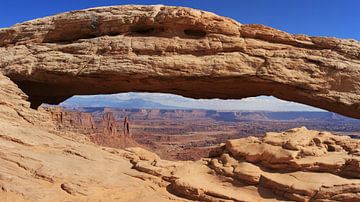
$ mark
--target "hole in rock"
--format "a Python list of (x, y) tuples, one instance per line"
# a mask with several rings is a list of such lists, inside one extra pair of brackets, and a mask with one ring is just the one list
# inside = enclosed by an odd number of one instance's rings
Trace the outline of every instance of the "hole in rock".
[(117, 32), (114, 31), (110, 32), (109, 31), (108, 36), (116, 36), (121, 34), (121, 32)]
[(155, 28), (153, 27), (136, 27), (132, 29), (132, 32), (136, 34), (143, 35), (147, 35), (151, 34), (155, 32)]
[(204, 37), (206, 36), (206, 32), (202, 30), (192, 29), (187, 29), (183, 31), (185, 32), (184, 33), (189, 36), (198, 37)]
[[(265, 132), (276, 131), (281, 132), (289, 129), (304, 126), (310, 129), (330, 131), (340, 135), (351, 135), (355, 138), (360, 136), (360, 120), (354, 119), (305, 105), (282, 100), (269, 96), (262, 96), (246, 98), (239, 100), (205, 99), (192, 99), (172, 94), (156, 93), (130, 93), (106, 95), (74, 96), (66, 100), (59, 105), (41, 105), (50, 111), (60, 130), (68, 130), (85, 134), (95, 143), (106, 146), (119, 148), (135, 146), (144, 147), (158, 154), (164, 159), (179, 160), (193, 160), (208, 156), (210, 151), (214, 146), (224, 142), (229, 139), (236, 139), (248, 136), (262, 136)], [(329, 147), (330, 151), (336, 150)]]

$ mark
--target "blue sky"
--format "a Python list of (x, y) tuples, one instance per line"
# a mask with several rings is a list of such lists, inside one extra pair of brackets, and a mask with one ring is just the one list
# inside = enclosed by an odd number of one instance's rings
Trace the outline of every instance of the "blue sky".
[(277, 0), (273, 1), (269, 0), (0, 0), (0, 27), (7, 27), (17, 23), (32, 19), (51, 15), (66, 11), (75, 10), (99, 6), (129, 4), (157, 4), (185, 6), (210, 11), (221, 15), (230, 17), (244, 24), (252, 23), (259, 24), (263, 24), (292, 33), (300, 33), (309, 35), (328, 36), (333, 36), (341, 38), (352, 38), (360, 41), (360, 0), (354, 0)]
[[(99, 6), (130, 4), (159, 4), (190, 7), (213, 12), (220, 15), (230, 17), (244, 24), (263, 24), (291, 33), (321, 36), (332, 36), (340, 38), (351, 38), (360, 41), (360, 0), (303, 0), (299, 1), (293, 0), (217, 0), (55, 0), (1, 0), (0, 5), (0, 27), (8, 27), (14, 24), (36, 18), (52, 15), (63, 12)], [(264, 96), (248, 100), (224, 102), (220, 100), (212, 100), (208, 101), (204, 100), (197, 101), (186, 99), (173, 99), (160, 94), (156, 95), (150, 94), (129, 94), (136, 97), (136, 96), (147, 99), (154, 99), (166, 103), (172, 100), (179, 100), (179, 104), (184, 104), (192, 106), (202, 105), (217, 108), (216, 106), (233, 106), (233, 108), (242, 108), (257, 109), (266, 102), (270, 110), (276, 110), (280, 109), (291, 110), (316, 110), (316, 109), (292, 103), (281, 101), (271, 97)], [(128, 94), (116, 95), (122, 99), (130, 96)]]

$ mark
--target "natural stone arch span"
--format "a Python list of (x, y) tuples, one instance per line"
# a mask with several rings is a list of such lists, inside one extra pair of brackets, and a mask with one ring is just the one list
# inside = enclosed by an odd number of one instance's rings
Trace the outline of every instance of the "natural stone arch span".
[(22, 23), (9, 28), (0, 29), (0, 71), (18, 84), (28, 95), (33, 107), (37, 107), (42, 103), (58, 103), (73, 95), (126, 92), (131, 91), (162, 92), (173, 93), (195, 98), (231, 98), (235, 99), (260, 95), (271, 95), (282, 99), (311, 105), (360, 119), (360, 43), (354, 40), (346, 40), (333, 38), (311, 37), (303, 35), (293, 35), (262, 25), (243, 25), (233, 20), (210, 13), (182, 7), (152, 6), (113, 6), (70, 12)]

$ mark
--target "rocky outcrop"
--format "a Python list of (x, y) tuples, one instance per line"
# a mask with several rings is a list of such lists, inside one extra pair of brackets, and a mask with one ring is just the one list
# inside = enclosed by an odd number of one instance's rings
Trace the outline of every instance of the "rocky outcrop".
[(53, 125), (53, 122), (49, 121), (49, 115), (40, 110), (36, 111), (27, 109), (31, 106), (26, 100), (29, 97), (19, 89), (16, 84), (13, 83), (9, 78), (5, 76), (0, 73), (0, 118), (5, 121), (17, 122), (19, 124), (25, 123), (32, 124), (46, 125), (49, 126)]
[(59, 132), (45, 111), (30, 110), (26, 97), (13, 82), (0, 74), (1, 87), (0, 92), (0, 195), (2, 201), (101, 201), (105, 199), (109, 201), (173, 201), (270, 201), (284, 200), (305, 201), (360, 201), (359, 153), (360, 141), (323, 132), (313, 131), (302, 128), (293, 129), (282, 133), (268, 133), (262, 138), (249, 137), (237, 140), (230, 140), (213, 151), (211, 158), (205, 158), (198, 161), (185, 161), (179, 162), (162, 160), (155, 154), (140, 148), (128, 148), (124, 150), (98, 146), (91, 143), (85, 136), (67, 131)]
[(85, 130), (92, 130), (96, 128), (95, 123), (93, 116), (89, 113), (86, 113), (74, 111), (67, 112), (62, 110), (61, 108), (57, 108), (53, 107), (53, 108), (46, 109), (50, 112), (52, 118), (57, 124), (60, 129), (62, 128), (77, 129), (77, 128)]
[[(225, 144), (220, 146), (217, 151), (218, 157), (206, 158), (196, 162), (176, 162), (164, 161), (150, 153), (146, 155), (138, 149), (127, 150), (146, 156), (142, 158), (127, 156), (134, 165), (134, 169), (161, 178), (170, 183), (168, 190), (172, 193), (192, 200), (209, 201), (248, 201), (277, 200), (306, 201), (360, 201), (360, 180), (358, 173), (360, 141), (333, 135), (329, 133), (308, 130), (304, 128), (297, 128), (281, 133), (269, 133), (263, 138), (252, 137), (235, 140), (230, 140)], [(349, 143), (353, 143), (351, 149), (340, 146)], [(344, 172), (351, 167), (352, 171)]]
[[(330, 133), (308, 130), (305, 128), (297, 128), (281, 133), (268, 133), (262, 138), (251, 137), (235, 140), (231, 140), (222, 146), (222, 152), (217, 154), (219, 157), (209, 160), (209, 166), (214, 169), (217, 173), (246, 183), (270, 189), (275, 194), (291, 200), (300, 201), (327, 201), (331, 200), (340, 201), (360, 201), (360, 180), (359, 176), (360, 148), (360, 141), (352, 139), (346, 136), (335, 136)], [(348, 147), (344, 147), (344, 145), (352, 145)]]
[(0, 160), (0, 201), (4, 202), (23, 201), (129, 201), (146, 201), (150, 198), (157, 201), (187, 201), (167, 192), (166, 186), (158, 186), (162, 179), (154, 179), (149, 175), (145, 175), (133, 169), (129, 159), (125, 157), (129, 152), (122, 150), (103, 148), (93, 144), (84, 135), (68, 132), (59, 132), (55, 127), (48, 113), (30, 109), (24, 93), (9, 79), (0, 74)]
[[(359, 155), (360, 141), (333, 135), (329, 133), (308, 130), (304, 128), (297, 128), (281, 133), (269, 133), (263, 138), (256, 138), (252, 137), (229, 141), (217, 149), (218, 157), (207, 158), (194, 162), (174, 162), (162, 160), (156, 155), (137, 148), (127, 149), (131, 154), (125, 155), (134, 164), (134, 169), (162, 179), (168, 183), (168, 192), (191, 200), (208, 201), (259, 201), (270, 200), (313, 201), (360, 201), (360, 179), (358, 175), (358, 163), (351, 163), (353, 170), (348, 173), (343, 172), (349, 168), (349, 162), (359, 162)], [(353, 143), (351, 149), (340, 146), (349, 142)], [(321, 150), (322, 152), (308, 153), (307, 149), (313, 151)], [(335, 152), (332, 147), (338, 148)]]
[(46, 111), (50, 113), (52, 119), (55, 123), (57, 130), (64, 133), (69, 132), (73, 132), (85, 135), (93, 142), (99, 145), (103, 146), (119, 148), (132, 147), (137, 146), (141, 146), (128, 134), (123, 134), (123, 126), (118, 122), (114, 116), (113, 112), (105, 112), (99, 117), (94, 118), (93, 114), (85, 112), (71, 111), (66, 111), (61, 108), (53, 107), (46, 107)]
[(11, 78), (26, 92), (34, 108), (43, 103), (58, 103), (76, 94), (115, 93), (133, 91), (168, 92), (196, 98), (231, 98), (235, 99), (260, 95), (271, 95), (286, 100), (294, 101), (318, 107), (360, 119), (360, 43), (354, 40), (293, 35), (262, 25), (243, 25), (230, 19), (206, 12), (182, 7), (159, 6), (122, 6), (104, 7), (66, 13), (18, 24), (10, 28), (0, 29), (0, 71)]

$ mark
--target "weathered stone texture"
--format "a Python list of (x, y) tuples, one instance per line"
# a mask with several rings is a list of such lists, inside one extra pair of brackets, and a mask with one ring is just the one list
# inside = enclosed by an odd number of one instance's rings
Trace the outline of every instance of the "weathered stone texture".
[(122, 6), (104, 7), (66, 13), (22, 23), (9, 28), (0, 29), (0, 71), (16, 82), (29, 96), (33, 107), (43, 103), (58, 103), (75, 94), (115, 93), (133, 91), (166, 92), (197, 98), (240, 98), (261, 95), (272, 95), (282, 99), (298, 102), (322, 108), (360, 119), (360, 43), (354, 40), (293, 35), (262, 25), (243, 25), (233, 20), (210, 13), (187, 8), (160, 6)]

